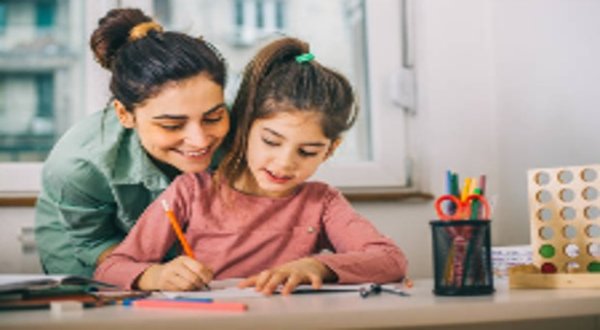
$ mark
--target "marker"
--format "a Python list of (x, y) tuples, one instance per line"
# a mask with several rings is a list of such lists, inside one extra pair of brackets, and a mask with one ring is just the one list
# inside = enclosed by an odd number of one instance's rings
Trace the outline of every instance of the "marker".
[[(446, 181), (445, 179), (446, 187), (446, 193), (448, 194), (452, 194), (453, 190), (452, 186), (453, 182), (453, 175), (451, 171), (447, 169), (446, 174)], [(452, 203), (448, 202), (445, 204), (446, 210), (447, 214), (453, 214), (455, 210)]]
[(138, 308), (157, 308), (170, 309), (193, 310), (225, 311), (236, 312), (242, 312), (247, 310), (247, 304), (236, 302), (209, 302), (184, 300), (176, 299), (178, 300), (160, 299), (143, 299), (141, 300), (136, 300), (131, 302), (131, 306)]
[(140, 300), (143, 299), (150, 299), (160, 301), (186, 301), (190, 302), (207, 303), (212, 303), (214, 299), (210, 298), (200, 298), (180, 297), (177, 297), (173, 298), (132, 298), (124, 299), (121, 303), (122, 305), (127, 306), (132, 306), (134, 301)]
[(462, 202), (466, 201), (467, 197), (469, 194), (471, 190), (471, 179), (472, 178), (468, 177), (466, 178), (465, 179), (464, 184), (461, 196), (461, 198), (460, 198)]
[[(452, 175), (452, 179), (451, 194), (460, 199), (460, 195), (459, 182), (458, 173), (453, 173)], [(453, 204), (455, 203), (450, 203), (450, 214), (452, 215), (456, 213), (457, 209), (457, 205)]]
[[(479, 185), (480, 193), (483, 197), (485, 195), (486, 191), (486, 175), (481, 175), (479, 181)], [(479, 210), (478, 219), (482, 219), (483, 217), (483, 212), (484, 212), (482, 207), (480, 207)]]
[(178, 301), (198, 302), (208, 303), (212, 303), (215, 301), (211, 298), (200, 298), (182, 297), (175, 297), (175, 300)]

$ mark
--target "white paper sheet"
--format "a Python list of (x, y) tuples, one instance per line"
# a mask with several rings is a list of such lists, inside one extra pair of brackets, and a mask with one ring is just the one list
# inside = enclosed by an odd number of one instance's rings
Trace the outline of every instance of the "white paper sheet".
[[(264, 297), (263, 293), (257, 292), (253, 287), (241, 289), (236, 286), (240, 279), (232, 279), (221, 281), (214, 281), (210, 283), (211, 291), (186, 291), (182, 292), (170, 291), (162, 291), (156, 295), (171, 299), (184, 298), (209, 298), (213, 299), (234, 298), (253, 298)], [(362, 288), (368, 289), (371, 283), (349, 285), (343, 284), (325, 284), (318, 290), (309, 285), (300, 285), (293, 292), (297, 294), (299, 293), (349, 292), (357, 292)], [(404, 292), (402, 284), (396, 283), (381, 285), (388, 292), (394, 292), (399, 293)]]

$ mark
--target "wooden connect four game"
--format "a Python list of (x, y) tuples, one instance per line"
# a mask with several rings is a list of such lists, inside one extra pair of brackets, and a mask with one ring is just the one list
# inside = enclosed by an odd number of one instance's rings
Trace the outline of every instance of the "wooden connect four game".
[(529, 213), (531, 232), (531, 243), (533, 254), (533, 261), (539, 274), (523, 274), (519, 281), (518, 275), (510, 286), (533, 287), (591, 287), (600, 288), (600, 165), (590, 165), (588, 166), (534, 169), (528, 171)]

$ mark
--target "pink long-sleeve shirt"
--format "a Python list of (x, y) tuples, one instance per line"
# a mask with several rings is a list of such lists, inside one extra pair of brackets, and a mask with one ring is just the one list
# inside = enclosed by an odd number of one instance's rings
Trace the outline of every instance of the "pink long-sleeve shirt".
[[(213, 189), (214, 182), (208, 173), (195, 174), (185, 174), (177, 178), (146, 210), (124, 240), (97, 268), (94, 275), (95, 279), (115, 284), (125, 288), (131, 288), (137, 278), (151, 265), (160, 262), (177, 238), (162, 208), (161, 200), (166, 200), (173, 210), (197, 259), (214, 270), (214, 279), (247, 277), (281, 264), (311, 255), (321, 261), (337, 274), (339, 283), (388, 282), (400, 280), (406, 273), (407, 261), (401, 250), (388, 238), (381, 235), (370, 222), (356, 212), (339, 191), (323, 183), (311, 182), (303, 184), (292, 196), (281, 198), (260, 197), (243, 194), (222, 183), (218, 189)], [(326, 248), (334, 253), (319, 253)]]

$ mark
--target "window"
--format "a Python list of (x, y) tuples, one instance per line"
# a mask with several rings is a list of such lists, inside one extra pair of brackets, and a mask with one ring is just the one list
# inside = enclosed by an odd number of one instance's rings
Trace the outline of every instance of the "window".
[(391, 101), (389, 79), (401, 68), (400, 3), (395, 0), (368, 1), (364, 0), (225, 0), (221, 1), (199, 0), (124, 0), (116, 1), (38, 0), (0, 1), (0, 36), (0, 121), (11, 124), (0, 127), (0, 191), (38, 191), (41, 164), (56, 139), (85, 114), (100, 110), (109, 97), (107, 73), (94, 63), (87, 42), (100, 17), (113, 6), (139, 7), (155, 16), (166, 28), (203, 36), (215, 44), (228, 60), (230, 72), (226, 94), (229, 103), (233, 100), (244, 66), (257, 50), (276, 35), (285, 34), (307, 40), (319, 61), (345, 74), (353, 84), (360, 102), (360, 117), (354, 128), (347, 134), (340, 150), (317, 172), (317, 178), (343, 188), (366, 187), (401, 187), (406, 185), (405, 165), (404, 112)]
[[(284, 0), (233, 0), (232, 12), (235, 31), (232, 37), (233, 43), (239, 46), (252, 46), (261, 39), (277, 32), (283, 31), (284, 25), (284, 18), (283, 14)], [(225, 0), (222, 6), (229, 6)]]
[[(282, 34), (299, 37), (310, 42), (312, 51), (321, 62), (345, 74), (353, 83), (360, 101), (361, 112), (357, 124), (347, 135), (343, 144), (334, 157), (319, 170), (317, 177), (342, 188), (363, 187), (403, 187), (407, 183), (405, 172), (404, 112), (391, 101), (389, 81), (402, 64), (400, 49), (400, 2), (392, 0), (367, 1), (353, 0), (304, 0), (300, 1), (270, 0), (234, 0), (214, 2), (207, 1), (191, 2), (184, 0), (161, 0), (161, 6), (157, 6), (154, 0), (155, 16), (167, 18), (162, 23), (173, 29), (203, 36), (215, 44), (228, 60), (230, 73), (227, 95), (229, 100), (233, 100), (244, 66), (259, 48), (275, 36)], [(169, 17), (162, 12), (168, 9)]]
[(7, 22), (6, 17), (7, 19), (7, 7), (6, 3), (2, 2), (0, 2), (0, 35), (5, 33)]
[(55, 23), (55, 18), (56, 2), (51, 0), (40, 1), (36, 2), (36, 28), (41, 31), (48, 30), (53, 28)]
[(21, 0), (21, 1), (0, 1), (0, 24), (4, 33), (0, 34), (0, 121), (7, 124), (0, 125), (0, 191), (39, 191), (39, 183), (41, 164), (57, 139), (74, 122), (80, 118), (85, 111), (83, 104), (83, 80), (85, 33), (81, 27), (83, 22), (83, 2), (64, 0)]

